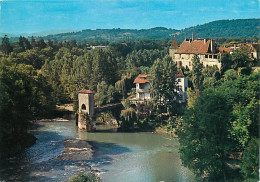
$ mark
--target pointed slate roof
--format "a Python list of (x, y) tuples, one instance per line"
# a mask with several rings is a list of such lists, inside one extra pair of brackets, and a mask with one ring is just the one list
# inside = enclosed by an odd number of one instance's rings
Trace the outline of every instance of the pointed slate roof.
[(174, 38), (171, 44), (170, 49), (178, 49), (178, 46), (176, 38), (174, 36)]

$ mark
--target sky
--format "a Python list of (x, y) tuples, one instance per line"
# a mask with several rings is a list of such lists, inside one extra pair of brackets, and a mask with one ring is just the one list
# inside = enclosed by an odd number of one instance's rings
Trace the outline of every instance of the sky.
[(186, 28), (216, 20), (225, 19), (259, 18), (260, 12), (259, 6), (260, 0), (0, 0), (0, 33), (16, 34), (25, 33), (32, 33), (48, 31), (76, 31), (86, 29), (122, 28), (141, 29), (145, 28), (162, 27), (178, 29)]

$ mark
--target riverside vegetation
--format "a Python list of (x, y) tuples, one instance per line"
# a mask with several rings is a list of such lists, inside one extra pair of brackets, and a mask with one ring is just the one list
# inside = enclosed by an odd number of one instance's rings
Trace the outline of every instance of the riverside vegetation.
[[(76, 103), (77, 94), (80, 89), (92, 89), (95, 93), (95, 105), (100, 106), (110, 103), (117, 103), (124, 99), (123, 108), (117, 119), (121, 130), (153, 130), (159, 127), (179, 136), (181, 157), (184, 166), (188, 167), (196, 175), (198, 180), (204, 179), (210, 181), (237, 180), (258, 181), (258, 163), (259, 159), (258, 150), (259, 143), (258, 132), (259, 125), (258, 121), (259, 115), (258, 111), (259, 105), (259, 79), (260, 73), (252, 70), (256, 63), (248, 57), (248, 50), (244, 49), (237, 50), (231, 55), (223, 55), (221, 59), (222, 68), (212, 67), (203, 68), (198, 57), (193, 58), (193, 70), (184, 70), (189, 79), (188, 103), (186, 109), (179, 109), (180, 105), (173, 100), (177, 95), (175, 91), (175, 76), (177, 68), (168, 55), (169, 39), (153, 40), (131, 40), (109, 43), (106, 49), (89, 49), (89, 45), (94, 45), (98, 42), (88, 42), (78, 43), (74, 40), (61, 42), (50, 40), (46, 42), (42, 39), (38, 40), (20, 37), (18, 42), (10, 43), (7, 35), (2, 40), (0, 59), (1, 63), (0, 74), (0, 97), (1, 103), (0, 142), (2, 146), (17, 144), (21, 145), (29, 124), (29, 120), (37, 119), (45, 116), (54, 110), (56, 104), (62, 104), (72, 102)], [(133, 80), (140, 73), (145, 74), (149, 73), (152, 97), (151, 102), (133, 107), (128, 99), (134, 94)]]

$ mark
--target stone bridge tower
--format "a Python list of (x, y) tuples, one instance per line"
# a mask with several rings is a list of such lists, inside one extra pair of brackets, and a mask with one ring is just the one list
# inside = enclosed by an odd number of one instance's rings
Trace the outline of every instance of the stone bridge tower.
[(96, 124), (93, 118), (94, 114), (94, 93), (90, 90), (80, 90), (78, 95), (79, 107), (78, 126), (79, 129), (90, 131), (95, 131), (96, 129)]

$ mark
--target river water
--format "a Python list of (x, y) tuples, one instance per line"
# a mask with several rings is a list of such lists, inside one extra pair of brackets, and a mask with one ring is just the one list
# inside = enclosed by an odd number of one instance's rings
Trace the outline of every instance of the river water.
[[(194, 181), (194, 175), (188, 169), (183, 167), (178, 152), (179, 145), (177, 139), (166, 135), (156, 134), (148, 132), (126, 133), (115, 132), (115, 129), (108, 128), (107, 126), (98, 126), (98, 131), (94, 133), (78, 132), (77, 128), (75, 125), (75, 120), (70, 120), (70, 122), (51, 122), (39, 123), (39, 126), (31, 131), (37, 138), (36, 144), (20, 153), (19, 155), (13, 156), (0, 161), (0, 181), (63, 181), (69, 179), (69, 177), (79, 172), (90, 172), (89, 165), (93, 168), (99, 169), (102, 180), (106, 182), (171, 182), (179, 182)], [(56, 156), (60, 155), (64, 149), (63, 144), (63, 139), (72, 138), (86, 139), (93, 145), (95, 150), (93, 161), (74, 161), (57, 159)]]

